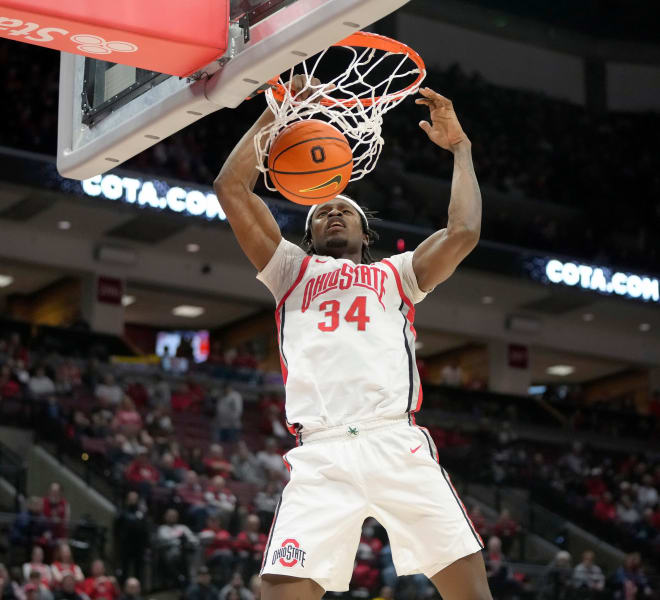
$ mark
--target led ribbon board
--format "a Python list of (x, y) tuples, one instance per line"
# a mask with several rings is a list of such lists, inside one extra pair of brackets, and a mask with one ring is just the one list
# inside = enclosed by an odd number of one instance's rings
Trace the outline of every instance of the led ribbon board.
[(576, 262), (565, 262), (552, 258), (538, 258), (526, 266), (532, 277), (549, 285), (561, 285), (600, 293), (606, 295), (611, 295), (650, 302), (660, 303), (660, 282), (657, 278), (649, 276), (617, 271), (607, 267), (583, 264)]
[(226, 217), (215, 194), (195, 189), (187, 189), (177, 186), (170, 186), (165, 182), (157, 180), (145, 180), (111, 174), (92, 177), (81, 182), (82, 190), (87, 196), (120, 202), (140, 207), (149, 207), (157, 210), (214, 220), (226, 221)]

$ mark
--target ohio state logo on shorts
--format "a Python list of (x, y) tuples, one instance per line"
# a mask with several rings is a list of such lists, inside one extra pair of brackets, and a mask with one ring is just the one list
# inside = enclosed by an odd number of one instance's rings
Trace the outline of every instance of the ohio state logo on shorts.
[(273, 566), (279, 558), (280, 565), (287, 567), (292, 567), (300, 562), (300, 566), (304, 567), (306, 552), (300, 548), (299, 542), (294, 539), (290, 538), (284, 540), (279, 548), (273, 553), (272, 562)]

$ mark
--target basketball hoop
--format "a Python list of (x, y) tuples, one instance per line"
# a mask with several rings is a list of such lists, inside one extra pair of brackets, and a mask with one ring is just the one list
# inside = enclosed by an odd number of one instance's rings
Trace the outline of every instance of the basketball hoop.
[[(270, 87), (265, 93), (267, 103), (275, 118), (273, 122), (260, 130), (254, 138), (259, 170), (263, 173), (266, 187), (275, 192), (268, 179), (267, 157), (271, 144), (281, 130), (293, 122), (322, 117), (344, 133), (352, 149), (354, 163), (351, 181), (357, 181), (375, 168), (384, 144), (382, 133), (383, 115), (419, 89), (426, 75), (425, 65), (419, 54), (401, 42), (376, 34), (357, 32), (332, 47), (347, 49), (351, 62), (340, 75), (323, 81), (317, 85), (310, 83), (314, 77), (322, 79), (318, 74), (329, 49), (324, 50), (309, 66), (305, 60), (300, 64), (307, 84), (294, 95), (280, 76), (269, 81)], [(388, 68), (388, 75), (377, 82), (371, 81), (378, 69)], [(396, 83), (415, 79), (400, 89), (396, 89)], [(294, 77), (292, 68), (289, 73), (289, 81)], [(301, 99), (308, 92), (308, 98)]]

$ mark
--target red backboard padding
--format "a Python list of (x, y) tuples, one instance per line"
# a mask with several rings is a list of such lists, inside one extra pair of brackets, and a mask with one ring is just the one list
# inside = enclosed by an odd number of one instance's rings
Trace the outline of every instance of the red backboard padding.
[(226, 52), (229, 21), (229, 0), (109, 0), (0, 0), (0, 37), (28, 43), (179, 76), (187, 76)]

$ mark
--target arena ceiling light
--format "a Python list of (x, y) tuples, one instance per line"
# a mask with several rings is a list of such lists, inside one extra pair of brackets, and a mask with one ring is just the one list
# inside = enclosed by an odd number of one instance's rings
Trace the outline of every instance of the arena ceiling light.
[(123, 295), (122, 298), (122, 305), (125, 307), (129, 306), (135, 303), (137, 301), (136, 300), (135, 296), (129, 295)]
[(590, 322), (593, 321), (595, 317), (593, 313), (585, 313), (582, 315), (582, 319), (586, 322)]
[(176, 307), (172, 310), (172, 314), (176, 316), (184, 317), (189, 318), (195, 318), (201, 316), (206, 311), (203, 307), (188, 305), (181, 305)]
[(58, 229), (63, 230), (69, 230), (71, 227), (71, 222), (66, 220), (62, 220), (58, 222)]
[(8, 275), (0, 274), (0, 287), (7, 287), (13, 283), (14, 279), (12, 276)]
[(200, 251), (200, 245), (196, 243), (188, 243), (186, 247), (187, 252), (191, 253), (195, 253)]
[(486, 305), (489, 305), (494, 303), (494, 298), (491, 296), (487, 295), (482, 297), (481, 302)]
[(647, 332), (651, 330), (651, 325), (648, 323), (641, 323), (639, 326), (639, 330), (642, 332)]
[(575, 367), (568, 365), (554, 365), (546, 368), (546, 373), (550, 375), (561, 376), (567, 376), (575, 372)]

